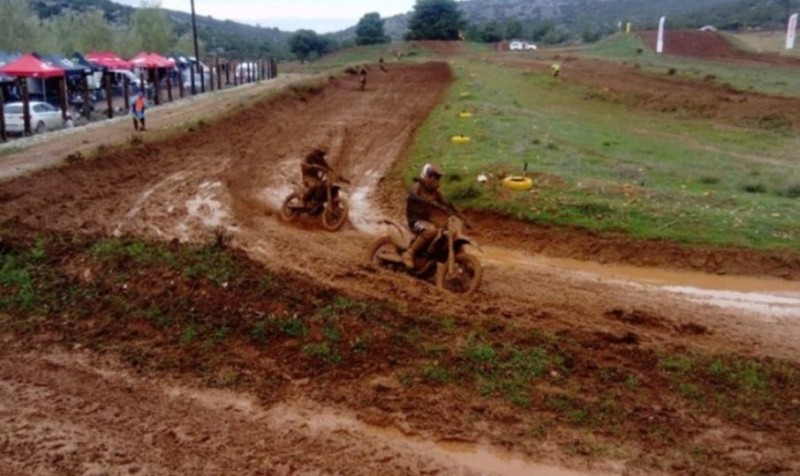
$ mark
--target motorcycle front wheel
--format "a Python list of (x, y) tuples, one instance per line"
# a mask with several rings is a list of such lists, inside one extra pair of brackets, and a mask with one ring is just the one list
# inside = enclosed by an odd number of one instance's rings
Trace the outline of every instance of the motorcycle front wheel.
[(325, 228), (330, 231), (335, 231), (342, 227), (347, 219), (349, 206), (346, 200), (341, 197), (339, 197), (333, 200), (332, 204), (326, 204), (325, 208), (322, 214), (322, 223)]
[(440, 264), (437, 271), (436, 280), (437, 287), (458, 294), (469, 294), (478, 289), (482, 279), (482, 266), (479, 260), (474, 256), (467, 253), (461, 253), (455, 256), (454, 269), (451, 274), (447, 262)]
[(297, 193), (291, 193), (284, 201), (281, 208), (280, 213), (282, 218), (287, 221), (291, 221), (295, 219), (300, 215), (300, 211), (302, 208), (302, 197)]
[(384, 236), (375, 240), (370, 246), (367, 253), (367, 258), (370, 264), (376, 267), (385, 269), (394, 270), (403, 265), (393, 261), (382, 259), (381, 256), (385, 254), (389, 256), (397, 256), (398, 252), (396, 247), (390, 237)]

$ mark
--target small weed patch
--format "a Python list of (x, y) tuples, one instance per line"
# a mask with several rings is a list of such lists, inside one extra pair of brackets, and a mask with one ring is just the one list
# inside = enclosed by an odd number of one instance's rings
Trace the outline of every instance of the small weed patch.
[(753, 183), (749, 184), (742, 185), (742, 190), (747, 193), (758, 194), (766, 193), (767, 189), (765, 185), (761, 183)]
[(278, 329), (284, 334), (291, 337), (302, 337), (306, 335), (308, 331), (305, 323), (295, 314), (292, 318), (278, 319)]
[(188, 344), (192, 343), (197, 339), (199, 332), (197, 325), (193, 323), (187, 325), (181, 333), (180, 338), (180, 344)]
[(786, 186), (779, 192), (779, 196), (787, 198), (791, 198), (793, 199), (800, 198), (800, 183), (793, 183), (795, 184), (790, 184)]

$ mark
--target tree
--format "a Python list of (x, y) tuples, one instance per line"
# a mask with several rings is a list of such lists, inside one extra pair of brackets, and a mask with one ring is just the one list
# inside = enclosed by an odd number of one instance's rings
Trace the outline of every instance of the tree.
[(78, 34), (79, 38), (79, 45), (72, 51), (63, 51), (68, 54), (74, 51), (81, 51), (85, 52), (94, 50), (95, 51), (106, 49), (114, 42), (114, 33), (111, 26), (101, 11), (92, 11), (85, 14), (81, 20), (81, 24), (79, 32), (72, 32)]
[(143, 1), (138, 9), (134, 13), (132, 21), (132, 28), (133, 34), (139, 48), (145, 51), (162, 53), (166, 54), (173, 44), (173, 31), (172, 24), (167, 17), (165, 12), (161, 9), (159, 1), (156, 0), (152, 1)]
[(523, 37), (523, 27), (520, 21), (516, 20), (509, 20), (505, 26), (505, 39), (508, 40), (518, 39)]
[(499, 23), (495, 21), (491, 21), (484, 26), (481, 33), (481, 40), (486, 43), (496, 43), (502, 41), (504, 36), (502, 29)]
[(301, 29), (296, 31), (289, 39), (289, 47), (291, 52), (297, 56), (300, 60), (305, 61), (314, 53), (321, 56), (335, 49), (335, 43), (331, 39), (319, 36), (317, 33), (311, 30), (305, 30)]
[[(80, 50), (78, 49), (79, 41), (76, 32), (80, 32), (81, 17), (71, 12), (64, 12), (63, 14), (53, 17), (49, 21), (41, 23), (39, 40), (35, 46), (36, 51), (43, 54), (60, 53), (66, 53)], [(26, 48), (34, 47), (32, 44)]]
[[(181, 53), (187, 56), (194, 57), (195, 52), (192, 32), (188, 31), (179, 36), (172, 49), (177, 53)], [(203, 40), (198, 39), (198, 49), (201, 57), (204, 55), (205, 47)]]
[(452, 0), (417, 0), (408, 25), (409, 31), (405, 37), (410, 40), (458, 40), (460, 31), (465, 28), (465, 22), (456, 2)]
[(31, 9), (28, 0), (0, 0), (0, 35), (0, 50), (7, 51), (31, 51), (34, 47), (34, 43), (38, 40), (39, 24), (36, 16)]
[(388, 43), (389, 39), (384, 32), (384, 22), (380, 17), (379, 13), (375, 12), (366, 14), (360, 19), (356, 27), (356, 45), (367, 45)]

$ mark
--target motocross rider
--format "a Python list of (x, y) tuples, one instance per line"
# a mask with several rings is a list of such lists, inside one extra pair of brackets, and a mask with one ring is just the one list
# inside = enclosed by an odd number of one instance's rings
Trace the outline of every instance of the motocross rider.
[(414, 256), (434, 239), (446, 222), (446, 218), (450, 215), (463, 216), (454, 206), (451, 202), (444, 197), (439, 190), (439, 181), (443, 174), (442, 170), (437, 165), (425, 164), (419, 178), (415, 178), (407, 196), (406, 213), (409, 228), (414, 232), (415, 236), (409, 247), (402, 255), (403, 262), (407, 269), (414, 269)]
[(304, 159), (301, 163), (301, 169), (303, 181), (305, 188), (302, 198), (304, 206), (308, 206), (309, 201), (315, 197), (319, 198), (324, 190), (326, 181), (326, 175), (333, 170), (325, 159), (326, 153), (322, 148), (314, 148)]

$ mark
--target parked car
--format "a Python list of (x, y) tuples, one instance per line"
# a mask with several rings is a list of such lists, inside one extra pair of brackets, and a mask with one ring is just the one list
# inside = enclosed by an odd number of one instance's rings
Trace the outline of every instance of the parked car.
[[(181, 73), (184, 91), (191, 91), (191, 85), (192, 73), (191, 69), (185, 68)], [(204, 68), (202, 80), (206, 91), (210, 90), (211, 78), (211, 70), (205, 66)], [(201, 89), (201, 76), (198, 70), (194, 74), (195, 89), (199, 92)]]
[(247, 62), (237, 65), (235, 70), (235, 74), (240, 82), (243, 82), (255, 80), (260, 74), (259, 69), (259, 64), (252, 62)]
[(509, 43), (509, 50), (514, 51), (533, 50), (537, 50), (537, 46), (534, 44), (519, 40), (514, 40)]
[[(63, 122), (61, 111), (53, 106), (47, 103), (39, 101), (30, 101), (31, 128), (33, 133), (42, 133), (48, 130), (59, 129), (63, 128)], [(7, 133), (12, 134), (24, 134), (24, 115), (22, 102), (7, 103), (4, 107), (4, 115)]]

